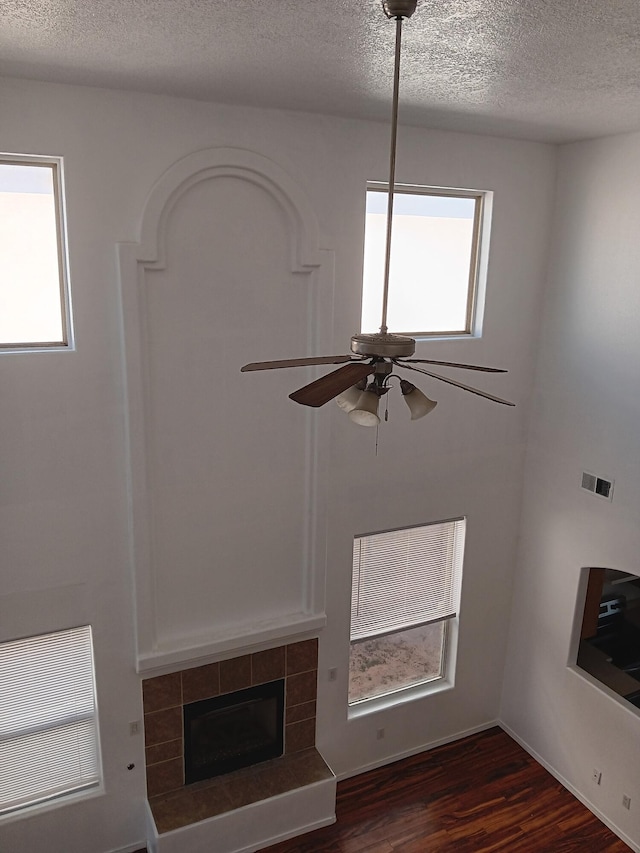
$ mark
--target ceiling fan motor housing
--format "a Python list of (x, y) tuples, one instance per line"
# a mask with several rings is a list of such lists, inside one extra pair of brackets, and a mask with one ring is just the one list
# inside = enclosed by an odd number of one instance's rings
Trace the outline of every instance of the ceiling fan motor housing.
[(377, 333), (375, 334), (357, 334), (351, 337), (351, 348), (352, 352), (359, 355), (386, 358), (408, 357), (414, 354), (416, 342), (412, 337), (388, 333)]

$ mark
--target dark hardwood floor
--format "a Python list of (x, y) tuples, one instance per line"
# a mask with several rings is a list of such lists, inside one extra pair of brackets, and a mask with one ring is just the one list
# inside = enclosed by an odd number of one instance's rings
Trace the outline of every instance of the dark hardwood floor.
[(264, 849), (271, 853), (440, 853), (494, 853), (501, 850), (510, 853), (629, 853), (630, 849), (610, 831), (544, 769), (498, 727), (488, 731), (344, 781), (338, 785), (337, 824)]

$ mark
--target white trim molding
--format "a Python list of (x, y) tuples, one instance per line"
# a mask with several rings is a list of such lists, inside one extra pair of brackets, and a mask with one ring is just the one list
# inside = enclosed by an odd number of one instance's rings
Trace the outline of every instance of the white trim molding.
[(219, 177), (232, 177), (252, 183), (262, 188), (273, 197), (285, 213), (289, 222), (291, 272), (306, 272), (321, 265), (322, 257), (318, 247), (318, 226), (316, 217), (305, 195), (285, 171), (270, 159), (249, 150), (234, 148), (217, 148), (199, 151), (178, 161), (167, 170), (153, 187), (145, 205), (137, 260), (148, 268), (161, 269), (166, 268), (165, 239), (169, 214), (180, 197), (193, 186), (203, 181)]
[(128, 461), (130, 561), (134, 580), (137, 637), (138, 671), (146, 671), (169, 665), (235, 651), (239, 653), (269, 641), (277, 644), (292, 636), (320, 629), (324, 624), (326, 493), (326, 465), (319, 464), (327, 446), (326, 426), (321, 429), (310, 411), (306, 416), (305, 461), (305, 498), (308, 508), (301, 567), (302, 595), (296, 611), (280, 615), (273, 621), (265, 614), (266, 622), (258, 625), (236, 625), (227, 630), (213, 629), (205, 636), (198, 634), (173, 637), (167, 642), (157, 624), (157, 593), (152, 548), (153, 510), (149, 495), (148, 418), (149, 357), (145, 292), (147, 271), (167, 269), (166, 241), (171, 222), (170, 214), (181, 197), (196, 184), (222, 177), (250, 182), (268, 194), (284, 214), (291, 272), (301, 274), (301, 283), (307, 287), (306, 350), (301, 356), (330, 350), (334, 254), (320, 247), (318, 220), (304, 192), (279, 165), (255, 152), (233, 148), (216, 148), (196, 152), (178, 161), (165, 172), (151, 190), (143, 211), (139, 242), (118, 243), (124, 364), (123, 375), (126, 412), (125, 421)]

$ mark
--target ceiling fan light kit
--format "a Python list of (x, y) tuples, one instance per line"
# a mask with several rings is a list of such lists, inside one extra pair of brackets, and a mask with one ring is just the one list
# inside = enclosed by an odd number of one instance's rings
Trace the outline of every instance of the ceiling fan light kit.
[[(480, 390), (414, 365), (419, 364), (436, 365), (502, 374), (505, 370), (455, 362), (410, 358), (415, 354), (416, 342), (414, 338), (389, 332), (387, 323), (392, 237), (400, 68), (402, 22), (413, 14), (418, 0), (381, 0), (385, 16), (396, 21), (394, 74), (386, 224), (385, 258), (380, 332), (373, 334), (354, 334), (351, 339), (351, 355), (325, 356), (253, 363), (242, 366), (241, 372), (325, 364), (342, 364), (338, 369), (312, 382), (289, 395), (294, 402), (311, 407), (319, 407), (334, 399), (339, 407), (348, 414), (350, 420), (361, 426), (375, 426), (379, 424), (378, 408), (381, 397), (389, 391), (394, 367), (412, 370), (495, 402), (510, 406), (515, 404)], [(414, 420), (424, 417), (438, 405), (407, 380), (400, 379), (400, 390)]]
[(378, 411), (380, 396), (374, 383), (371, 383), (360, 395), (357, 404), (348, 414), (350, 420), (358, 425), (368, 427), (377, 426), (380, 422)]
[(366, 383), (364, 379), (362, 381), (344, 391), (335, 398), (336, 404), (347, 414), (356, 408), (361, 394), (366, 388)]
[(406, 380), (402, 379), (400, 381), (401, 392), (405, 401), (411, 412), (411, 420), (416, 420), (430, 413), (436, 407), (437, 402), (430, 399), (419, 389), (414, 385)]

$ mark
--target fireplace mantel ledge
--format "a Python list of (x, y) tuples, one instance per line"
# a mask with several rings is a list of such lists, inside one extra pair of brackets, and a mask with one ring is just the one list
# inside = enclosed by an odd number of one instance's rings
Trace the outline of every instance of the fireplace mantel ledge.
[(317, 635), (326, 624), (326, 617), (325, 613), (307, 614), (295, 613), (282, 618), (252, 626), (242, 626), (225, 634), (183, 638), (175, 641), (170, 645), (159, 645), (149, 652), (139, 652), (137, 658), (137, 672), (146, 675), (160, 675), (170, 672), (179, 664), (189, 664), (198, 665), (263, 650), (271, 647), (275, 644), (301, 641)]

